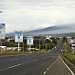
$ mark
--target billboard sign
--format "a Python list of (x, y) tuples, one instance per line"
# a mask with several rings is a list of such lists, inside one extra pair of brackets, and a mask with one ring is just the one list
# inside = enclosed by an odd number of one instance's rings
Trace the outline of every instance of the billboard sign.
[(15, 31), (15, 42), (23, 42), (23, 32), (21, 31), (19, 32)]
[(33, 36), (28, 36), (27, 39), (27, 45), (33, 45)]
[(0, 39), (5, 39), (5, 25), (6, 24), (2, 23), (0, 25)]

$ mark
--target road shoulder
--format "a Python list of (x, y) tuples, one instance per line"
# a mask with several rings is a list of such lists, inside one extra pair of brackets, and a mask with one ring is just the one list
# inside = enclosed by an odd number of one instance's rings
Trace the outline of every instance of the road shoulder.
[(73, 75), (63, 63), (59, 55), (58, 58), (54, 65), (50, 67), (48, 71), (47, 71), (45, 75)]

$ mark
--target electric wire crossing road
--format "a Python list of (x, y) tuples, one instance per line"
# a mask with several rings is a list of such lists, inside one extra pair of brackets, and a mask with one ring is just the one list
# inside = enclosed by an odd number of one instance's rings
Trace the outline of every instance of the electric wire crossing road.
[(61, 54), (61, 50), (63, 47), (63, 39), (60, 39), (56, 48), (52, 49), (51, 52), (47, 53), (39, 54), (23, 55), (18, 56), (4, 57), (0, 57), (0, 75), (73, 75), (67, 68), (63, 63), (59, 56), (60, 52)]

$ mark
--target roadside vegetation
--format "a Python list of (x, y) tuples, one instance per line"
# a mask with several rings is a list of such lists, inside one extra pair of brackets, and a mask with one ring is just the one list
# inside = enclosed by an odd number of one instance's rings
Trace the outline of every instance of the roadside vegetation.
[(19, 51), (21, 52), (10, 50), (3, 50), (1, 55), (19, 55), (26, 54), (30, 54), (27, 52)]
[[(30, 54), (33, 53), (36, 54), (36, 53), (47, 53), (50, 52), (52, 48), (54, 48), (57, 44), (59, 39), (58, 38), (50, 38), (50, 39), (47, 39), (43, 37), (34, 37), (34, 45), (31, 46), (31, 48), (32, 48), (31, 51), (29, 52), (29, 50), (27, 50), (29, 48), (29, 46), (27, 46), (27, 42), (26, 42), (26, 39), (24, 39), (24, 44), (23, 43), (20, 43), (20, 48), (21, 48), (21, 51), (18, 52), (17, 48), (16, 50), (12, 50), (12, 49), (11, 50), (2, 50), (2, 54), (1, 54), (1, 51), (0, 51), (0, 55), (18, 55), (18, 54)], [(6, 47), (17, 47), (18, 44), (14, 42), (14, 40), (12, 42), (10, 41), (11, 42), (3, 43), (4, 46), (6, 46)], [(40, 50), (39, 50), (39, 39), (40, 39)], [(34, 49), (33, 48), (34, 48)], [(1, 50), (1, 49), (0, 50)]]
[(61, 56), (63, 59), (71, 69), (75, 72), (75, 52), (70, 51), (69, 49), (69, 45), (66, 40), (65, 38), (63, 46), (63, 53), (62, 51)]

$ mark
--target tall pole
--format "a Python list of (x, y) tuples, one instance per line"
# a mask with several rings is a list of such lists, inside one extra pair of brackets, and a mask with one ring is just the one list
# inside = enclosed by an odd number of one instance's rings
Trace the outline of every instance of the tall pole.
[(44, 41), (43, 43), (43, 51), (44, 49)]
[(50, 44), (49, 46), (49, 51), (50, 49)]
[(24, 51), (24, 41), (23, 43), (23, 53)]
[(31, 45), (29, 45), (29, 54), (31, 50)]
[(1, 55), (2, 53), (2, 34), (1, 36)]
[(33, 53), (34, 51), (34, 44), (33, 46)]
[[(2, 53), (2, 34), (1, 36), (1, 55)], [(1, 14), (3, 12), (1, 11), (0, 11)]]
[(18, 53), (19, 51), (19, 40), (18, 42)]
[[(23, 53), (24, 51), (24, 40), (23, 42)], [(24, 34), (24, 29), (23, 32)], [(24, 38), (23, 37), (23, 39), (24, 39)]]
[(39, 40), (39, 52), (40, 50), (40, 38)]
[(47, 41), (46, 43), (46, 52), (47, 50)]

